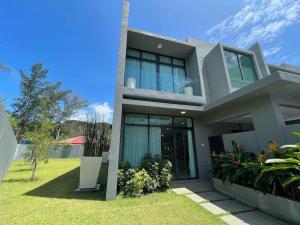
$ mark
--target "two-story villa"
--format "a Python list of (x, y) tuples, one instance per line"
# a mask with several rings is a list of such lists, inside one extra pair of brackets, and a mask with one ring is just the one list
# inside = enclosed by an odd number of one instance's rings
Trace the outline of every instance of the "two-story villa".
[(138, 166), (143, 156), (148, 153), (153, 155), (157, 154), (173, 163), (173, 176), (175, 180), (186, 179), (193, 179), (206, 180), (210, 179), (210, 151), (218, 151), (231, 150), (230, 141), (234, 140), (243, 145), (246, 150), (257, 152), (266, 149), (269, 141), (274, 140), (279, 144), (284, 144), (292, 140), (290, 133), (299, 129), (300, 109), (300, 68), (288, 65), (271, 65), (266, 62), (260, 45), (257, 43), (247, 49), (242, 49), (220, 43), (214, 44), (188, 38), (186, 42), (139, 30), (128, 28), (129, 3), (124, 0), (121, 32), (114, 112), (112, 134), (112, 143), (110, 153), (107, 191), (106, 195), (107, 199), (114, 199), (116, 195), (118, 165), (120, 161), (128, 161), (133, 167)]

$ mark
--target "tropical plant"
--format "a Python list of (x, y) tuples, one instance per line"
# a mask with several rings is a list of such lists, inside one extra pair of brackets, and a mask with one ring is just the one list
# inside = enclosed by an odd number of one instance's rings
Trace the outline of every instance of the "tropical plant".
[[(244, 152), (237, 144), (233, 142), (233, 151), (218, 155), (214, 154), (212, 156), (212, 171), (214, 177), (222, 179), (225, 184), (234, 183), (257, 189), (265, 193), (269, 193), (282, 196), (296, 200), (300, 200), (300, 143), (292, 145), (285, 145), (281, 147), (278, 146), (275, 141), (270, 141), (269, 146), (269, 150), (267, 153), (263, 152), (259, 153), (255, 158), (252, 153)], [(300, 137), (300, 133), (294, 133), (294, 135)]]

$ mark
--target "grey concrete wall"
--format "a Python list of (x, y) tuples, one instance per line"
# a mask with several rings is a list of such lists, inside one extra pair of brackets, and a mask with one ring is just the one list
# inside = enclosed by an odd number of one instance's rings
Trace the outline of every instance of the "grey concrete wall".
[(257, 136), (259, 144), (260, 149), (266, 149), (270, 140), (275, 140), (279, 144), (285, 144), (286, 140), (282, 128), (284, 125), (284, 121), (278, 105), (271, 96), (267, 95), (262, 95), (247, 101), (231, 103), (221, 108), (213, 110), (208, 111), (203, 118), (203, 122), (208, 125), (244, 115), (251, 114), (253, 123)]
[(117, 190), (117, 174), (119, 158), (120, 146), (121, 148), (120, 142), (121, 130), (122, 104), (123, 96), (124, 78), (126, 51), (127, 36), (128, 24), (129, 6), (129, 2), (125, 0), (123, 3), (121, 25), (120, 44), (118, 56), (118, 68), (116, 80), (116, 90), (114, 102), (113, 124), (112, 127), (112, 137), (110, 153), (109, 160), (108, 175), (106, 195), (106, 200), (112, 200), (116, 198)]
[(234, 133), (230, 134), (226, 134), (222, 135), (225, 149), (227, 151), (231, 151), (233, 150), (232, 141), (234, 141), (239, 144), (242, 145), (245, 150), (245, 151), (250, 152), (258, 153), (263, 149), (260, 149), (258, 141), (256, 136), (256, 132), (254, 131), (248, 131), (246, 132)]
[(7, 113), (6, 113), (4, 108), (0, 102), (0, 182), (1, 182), (10, 165), (10, 164), (14, 157), (16, 149), (17, 149), (17, 141), (9, 121)]
[[(83, 156), (84, 149), (84, 145), (69, 145), (67, 146), (63, 146), (51, 147), (49, 158), (51, 159), (70, 158), (79, 158), (82, 156)], [(19, 144), (17, 148), (17, 150), (14, 157), (14, 160), (24, 160), (24, 154), (26, 150), (27, 146), (28, 145), (23, 144)], [(108, 162), (109, 152), (103, 152), (102, 155), (103, 159), (102, 160), (103, 163), (107, 163)]]
[(216, 100), (229, 94), (230, 92), (229, 80), (228, 79), (225, 64), (223, 60), (222, 54), (221, 45), (218, 45), (205, 57), (204, 62), (206, 73), (204, 77), (207, 81), (207, 84), (209, 86), (205, 88), (209, 90), (209, 102), (215, 101)]
[(257, 62), (259, 68), (261, 72), (262, 77), (266, 77), (266, 76), (270, 75), (270, 71), (268, 66), (265, 60), (263, 52), (261, 47), (259, 43), (257, 43), (255, 44), (249, 48), (249, 50), (254, 52)]
[(292, 124), (294, 125), (289, 125), (283, 126), (284, 136), (285, 134), (287, 144), (291, 144), (300, 143), (300, 138), (295, 136), (291, 133), (296, 132), (300, 133), (300, 124)]

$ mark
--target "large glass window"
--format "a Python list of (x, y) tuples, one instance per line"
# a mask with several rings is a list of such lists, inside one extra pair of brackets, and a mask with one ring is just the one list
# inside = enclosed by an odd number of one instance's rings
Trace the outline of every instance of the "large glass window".
[[(184, 94), (184, 88), (187, 86), (193, 86), (192, 79), (187, 76), (185, 68), (185, 60), (161, 55), (127, 48), (127, 51), (125, 73), (125, 86), (127, 86), (127, 82), (134, 80), (136, 89), (137, 88), (147, 89), (167, 92)], [(198, 93), (193, 93), (194, 95), (198, 95)]]
[(228, 72), (230, 76), (232, 86), (236, 88), (240, 88), (252, 83), (256, 81), (257, 79), (257, 75), (254, 66), (252, 58), (250, 55), (234, 52), (228, 50), (224, 50), (226, 63), (227, 63)]
[(123, 151), (123, 160), (127, 161), (134, 167), (138, 167), (143, 157), (147, 154), (156, 155), (160, 155), (163, 159), (167, 159), (171, 161), (173, 165), (173, 175), (175, 179), (179, 179), (196, 178), (196, 174), (195, 157), (193, 139), (193, 132), (192, 119), (183, 117), (162, 116), (156, 115), (132, 114), (125, 114), (124, 130)]

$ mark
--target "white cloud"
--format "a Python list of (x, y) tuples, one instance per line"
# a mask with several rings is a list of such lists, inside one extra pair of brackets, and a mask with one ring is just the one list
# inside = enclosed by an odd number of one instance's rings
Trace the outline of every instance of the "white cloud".
[(282, 32), (287, 27), (300, 21), (300, 0), (245, 0), (245, 3), (242, 9), (237, 13), (225, 19), (221, 22), (207, 31), (206, 35), (207, 35), (211, 42), (230, 42), (242, 47), (246, 47), (257, 41), (264, 43), (270, 42)]
[(74, 116), (71, 116), (70, 120), (74, 120), (85, 121), (87, 120), (88, 115), (93, 115), (94, 113), (98, 121), (102, 121), (110, 123), (112, 123), (113, 111), (113, 110), (107, 102), (103, 102), (105, 103), (95, 103), (88, 106), (87, 109), (81, 110), (73, 115)]
[(281, 50), (281, 47), (272, 47), (272, 48), (264, 50), (263, 52), (265, 57), (271, 56), (277, 53)]

